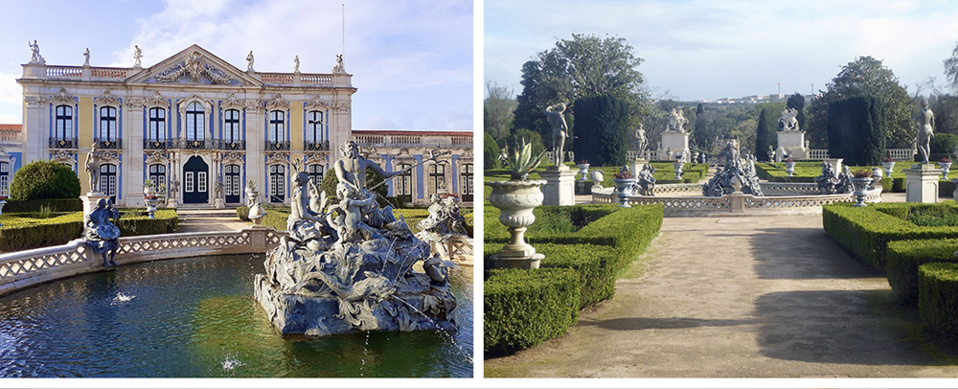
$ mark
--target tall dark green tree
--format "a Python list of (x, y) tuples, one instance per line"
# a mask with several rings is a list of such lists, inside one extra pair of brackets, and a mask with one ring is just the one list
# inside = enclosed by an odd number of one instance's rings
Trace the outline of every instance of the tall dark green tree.
[(886, 117), (881, 100), (873, 96), (863, 95), (840, 99), (829, 104), (827, 113), (828, 121), (827, 125), (829, 146), (829, 156), (836, 158), (844, 158), (847, 165), (854, 165), (863, 166), (880, 164), (884, 159), (886, 152)]
[(905, 88), (901, 85), (891, 69), (884, 66), (881, 61), (869, 56), (863, 56), (844, 66), (837, 76), (827, 86), (827, 91), (811, 102), (808, 111), (806, 139), (810, 141), (813, 148), (824, 146), (827, 142), (828, 107), (835, 101), (854, 96), (869, 95), (877, 97), (885, 115), (887, 127), (887, 144), (893, 148), (910, 148), (917, 134), (917, 128), (913, 118), (914, 105)]
[(768, 115), (767, 114), (767, 109), (761, 109), (757, 123), (756, 138), (754, 153), (755, 157), (760, 160), (768, 160), (768, 150), (777, 148), (777, 135), (775, 131), (770, 128)]
[(576, 160), (586, 160), (596, 166), (620, 166), (626, 163), (626, 153), (630, 145), (629, 141), (632, 135), (630, 120), (629, 102), (625, 99), (610, 95), (601, 95), (581, 98), (575, 102), (575, 114), (578, 119), (575, 123), (575, 132), (581, 135), (577, 138), (576, 153)]

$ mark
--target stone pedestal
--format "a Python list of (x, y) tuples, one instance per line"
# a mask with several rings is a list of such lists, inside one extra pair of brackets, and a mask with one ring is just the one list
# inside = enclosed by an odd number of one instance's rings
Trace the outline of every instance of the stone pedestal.
[(643, 158), (639, 158), (634, 160), (633, 160), (631, 165), (630, 167), (632, 175), (637, 177), (644, 167), (649, 162), (645, 159)]
[(746, 195), (740, 191), (736, 191), (729, 195), (731, 202), (731, 213), (745, 213), (745, 205)]
[(931, 203), (936, 203), (938, 199), (939, 183), (939, 176), (943, 170), (936, 168), (930, 164), (915, 164), (909, 169), (903, 169), (906, 181), (906, 202)]
[(576, 171), (571, 170), (568, 166), (562, 165), (557, 167), (553, 166), (548, 167), (545, 172), (539, 174), (547, 183), (542, 187), (543, 199), (543, 205), (574, 205), (575, 201), (575, 181)]
[(683, 162), (689, 162), (690, 156), (685, 153), (689, 148), (689, 133), (670, 132), (666, 132), (661, 135), (661, 142), (658, 159), (663, 160), (675, 160), (675, 153), (683, 153)]
[(842, 173), (842, 164), (843, 158), (829, 158), (822, 160), (825, 162), (829, 163), (831, 166), (834, 173), (836, 177), (840, 174)]
[(214, 208), (217, 209), (222, 209), (226, 207), (225, 204), (225, 202), (223, 198), (217, 198), (215, 199), (214, 200)]
[(99, 193), (89, 192), (84, 196), (80, 196), (83, 206), (83, 222), (84, 228), (86, 227), (88, 220), (89, 222), (88, 216), (92, 211), (96, 209), (98, 201), (101, 199), (105, 199), (109, 201), (110, 196)]
[(807, 159), (807, 151), (805, 148), (805, 143), (804, 132), (791, 132), (779, 131), (777, 134), (779, 148), (776, 153), (776, 161), (780, 161), (783, 157), (783, 154), (787, 154), (793, 159)]

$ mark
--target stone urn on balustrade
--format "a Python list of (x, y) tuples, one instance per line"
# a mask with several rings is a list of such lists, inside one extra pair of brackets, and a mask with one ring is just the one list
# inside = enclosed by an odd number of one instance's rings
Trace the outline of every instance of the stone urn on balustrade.
[(490, 204), (500, 210), (499, 222), (506, 226), (511, 235), (510, 243), (504, 246), (500, 253), (490, 256), (493, 268), (516, 268), (531, 269), (538, 268), (540, 262), (544, 255), (536, 253), (536, 249), (525, 241), (524, 234), (529, 226), (535, 221), (534, 208), (542, 204), (544, 196), (540, 188), (546, 184), (546, 180), (516, 180), (514, 181), (498, 181), (484, 183), (492, 188), (492, 192), (489, 197)]

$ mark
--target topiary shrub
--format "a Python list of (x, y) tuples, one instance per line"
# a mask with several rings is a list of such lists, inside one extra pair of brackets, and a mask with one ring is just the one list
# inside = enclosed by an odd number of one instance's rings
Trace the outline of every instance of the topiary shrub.
[(17, 171), (11, 184), (10, 189), (11, 198), (18, 200), (36, 200), (45, 199), (76, 198), (80, 197), (80, 184), (77, 175), (69, 168), (59, 163), (50, 161), (36, 161), (28, 164)]
[(951, 343), (958, 343), (958, 263), (930, 263), (919, 266), (919, 315), (922, 323), (936, 333), (944, 340)]
[(489, 277), (484, 283), (484, 350), (507, 353), (536, 346), (547, 340), (560, 336), (577, 323), (579, 308), (579, 275), (572, 269), (536, 269), (532, 270), (510, 269), (489, 270)]

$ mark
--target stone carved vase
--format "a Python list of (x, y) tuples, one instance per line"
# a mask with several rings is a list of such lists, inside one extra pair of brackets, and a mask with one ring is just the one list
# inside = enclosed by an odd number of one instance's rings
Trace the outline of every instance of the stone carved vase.
[(149, 216), (151, 219), (155, 219), (155, 213), (157, 209), (157, 205), (159, 204), (160, 200), (156, 198), (151, 198), (153, 199), (147, 199), (145, 200), (147, 204), (147, 209)]
[(673, 163), (673, 166), (675, 170), (675, 179), (678, 180), (682, 180), (682, 172), (683, 174), (682, 167), (683, 169), (685, 163), (681, 161), (677, 161)]
[(893, 169), (895, 165), (895, 162), (882, 162), (882, 165), (885, 171), (885, 172), (884, 176), (891, 177), (892, 173), (893, 173)]
[(626, 208), (632, 207), (629, 204), (628, 196), (632, 195), (632, 187), (636, 182), (636, 178), (624, 178), (622, 179), (616, 178), (612, 180), (615, 187), (615, 194), (619, 201), (619, 206)]
[(579, 174), (581, 174), (581, 176), (578, 181), (583, 182), (588, 180), (588, 169), (590, 166), (590, 164), (586, 163), (582, 164), (576, 164), (579, 169)]
[(865, 192), (871, 183), (873, 179), (870, 177), (853, 177), (851, 179), (854, 189), (853, 193), (856, 199), (856, 204), (854, 204), (854, 207), (863, 207), (867, 205), (864, 202), (865, 196)]
[(785, 162), (784, 164), (786, 168), (786, 171), (788, 175), (788, 177), (792, 177), (794, 173), (795, 162)]
[(533, 212), (534, 208), (542, 204), (544, 197), (540, 187), (546, 184), (546, 180), (529, 180), (527, 181), (504, 181), (486, 182), (493, 190), (489, 197), (489, 203), (500, 210), (499, 222), (508, 227), (511, 237), (510, 243), (506, 245), (499, 254), (494, 255), (492, 259), (495, 267), (538, 268), (543, 255), (535, 253), (535, 249), (525, 241), (524, 234), (527, 229), (535, 220)]
[(948, 175), (950, 168), (952, 164), (951, 162), (939, 162), (939, 166), (943, 171), (941, 180), (948, 180)]

